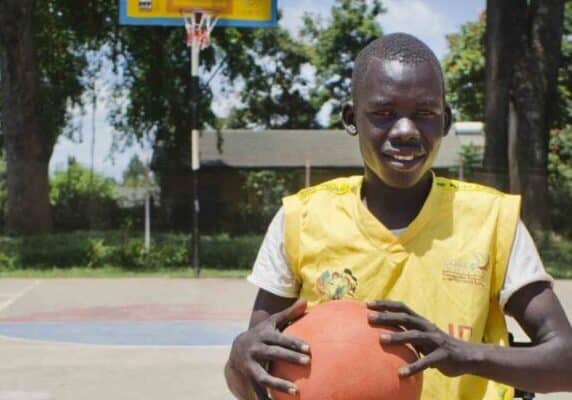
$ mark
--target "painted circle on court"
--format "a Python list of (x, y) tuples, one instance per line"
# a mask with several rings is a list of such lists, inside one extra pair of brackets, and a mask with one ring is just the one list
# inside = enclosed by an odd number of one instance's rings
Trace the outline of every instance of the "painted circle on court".
[(201, 346), (230, 345), (235, 337), (247, 327), (247, 316), (244, 312), (220, 311), (209, 310), (208, 306), (194, 305), (134, 305), (130, 306), (77, 308), (0, 318), (0, 336), (22, 339), (84, 344), (134, 346)]

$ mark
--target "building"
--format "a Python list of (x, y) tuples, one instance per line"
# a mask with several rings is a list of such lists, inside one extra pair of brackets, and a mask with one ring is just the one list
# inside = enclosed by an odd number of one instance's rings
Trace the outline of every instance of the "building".
[[(350, 136), (341, 130), (269, 130), (265, 131), (243, 130), (225, 130), (220, 132), (208, 131), (202, 133), (200, 153), (201, 163), (200, 178), (201, 230), (208, 232), (236, 232), (240, 223), (240, 205), (249, 202), (249, 193), (244, 190), (245, 174), (250, 171), (269, 170), (290, 172), (294, 180), (293, 185), (295, 190), (341, 176), (361, 174), (363, 169), (357, 138)], [(439, 174), (449, 176), (457, 174), (461, 163), (460, 153), (463, 145), (471, 144), (482, 147), (484, 143), (483, 124), (478, 122), (455, 123), (450, 132), (443, 140), (434, 168)], [(181, 189), (189, 193), (192, 185), (181, 182)]]

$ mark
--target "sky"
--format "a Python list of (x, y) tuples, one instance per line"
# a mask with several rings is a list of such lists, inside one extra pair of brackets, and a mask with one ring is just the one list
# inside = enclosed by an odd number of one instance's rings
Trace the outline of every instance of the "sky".
[[(462, 1), (446, 0), (381, 0), (387, 12), (378, 18), (384, 33), (403, 32), (413, 34), (425, 42), (436, 54), (441, 59), (447, 52), (446, 35), (458, 31), (460, 26), (467, 22), (476, 20), (485, 7), (485, 0), (466, 0)], [(95, 148), (94, 167), (96, 171), (120, 181), (124, 170), (132, 156), (136, 154), (143, 160), (151, 155), (151, 145), (145, 144), (121, 145), (122, 150), (110, 153), (113, 141), (113, 130), (106, 121), (110, 110), (109, 98), (105, 78), (98, 83), (101, 87), (95, 117)], [(77, 116), (83, 129), (75, 135), (74, 141), (61, 135), (56, 145), (50, 164), (50, 172), (66, 169), (68, 157), (73, 157), (86, 166), (91, 165), (92, 119), (91, 105), (87, 105), (88, 111), (84, 117)], [(301, 25), (302, 16), (307, 12), (327, 17), (335, 0), (278, 0), (278, 6), (283, 12), (282, 25), (295, 33)], [(220, 115), (225, 115), (229, 101), (216, 91), (216, 82), (213, 86), (214, 94), (213, 110)]]

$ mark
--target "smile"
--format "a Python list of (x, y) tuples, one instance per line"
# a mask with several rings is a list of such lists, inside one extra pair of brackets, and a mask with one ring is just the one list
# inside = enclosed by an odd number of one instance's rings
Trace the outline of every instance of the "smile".
[(388, 164), (395, 169), (406, 171), (414, 169), (421, 165), (426, 155), (425, 153), (421, 153), (417, 154), (413, 153), (406, 154), (408, 153), (382, 153), (383, 157)]
[(393, 155), (392, 157), (400, 161), (410, 161), (414, 159), (416, 157), (413, 155), (404, 156), (400, 155)]

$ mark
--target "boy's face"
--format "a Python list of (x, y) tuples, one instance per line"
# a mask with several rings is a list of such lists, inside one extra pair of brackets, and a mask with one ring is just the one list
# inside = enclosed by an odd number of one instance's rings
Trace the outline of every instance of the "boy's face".
[(416, 65), (394, 60), (382, 60), (374, 58), (370, 62), (366, 75), (355, 92), (354, 107), (348, 105), (344, 108), (343, 117), (345, 125), (356, 125), (359, 136), (360, 148), (367, 173), (371, 173), (389, 186), (403, 189), (413, 187), (430, 169), (438, 151), (441, 140), (449, 128), (451, 120), (450, 109), (445, 105), (441, 77), (429, 61)]

